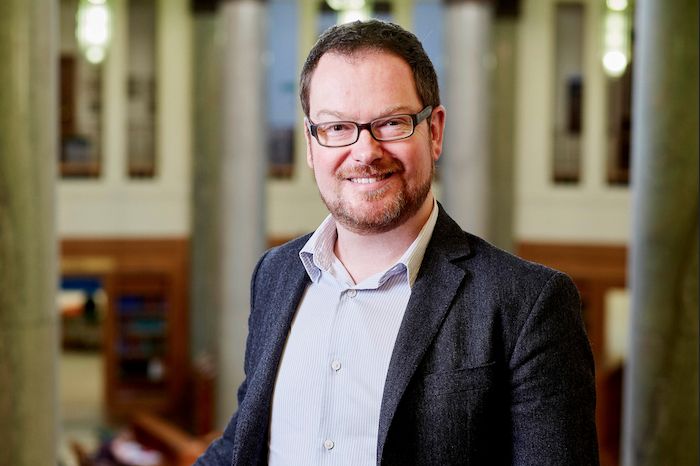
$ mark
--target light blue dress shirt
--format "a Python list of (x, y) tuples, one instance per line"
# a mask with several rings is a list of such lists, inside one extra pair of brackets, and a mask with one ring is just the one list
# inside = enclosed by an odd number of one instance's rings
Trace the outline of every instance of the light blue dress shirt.
[(437, 219), (438, 206), (434, 201), (431, 215), (415, 240), (393, 266), (356, 284), (333, 252), (337, 234), (335, 223), (331, 216), (327, 217), (300, 252), (300, 257), (312, 282), (301, 299), (282, 356), (273, 395), (269, 445), (269, 464), (275, 466), (348, 465), (375, 465), (380, 410), (385, 380), (396, 337), (421, 263)]

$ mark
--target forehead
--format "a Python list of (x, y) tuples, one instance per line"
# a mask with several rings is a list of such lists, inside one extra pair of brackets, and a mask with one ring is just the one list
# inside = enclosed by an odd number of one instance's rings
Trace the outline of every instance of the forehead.
[(392, 53), (380, 51), (362, 51), (349, 55), (330, 52), (322, 56), (312, 76), (309, 88), (310, 115), (314, 117), (326, 112), (349, 118), (371, 118), (381, 115), (384, 109), (395, 108), (415, 110), (421, 103), (417, 93), (412, 71), (408, 63), (400, 57)]

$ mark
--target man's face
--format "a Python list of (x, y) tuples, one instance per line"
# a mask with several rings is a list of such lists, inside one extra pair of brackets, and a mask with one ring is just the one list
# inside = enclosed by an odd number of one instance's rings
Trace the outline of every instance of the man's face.
[[(429, 195), (435, 162), (441, 154), (445, 110), (441, 106), (433, 110), (430, 123), (424, 121), (417, 125), (413, 136), (399, 141), (381, 142), (374, 140), (367, 130), (361, 130), (358, 142), (352, 145), (338, 148), (323, 147), (306, 130), (307, 150), (307, 162), (314, 173), (321, 197), (336, 221), (350, 230), (364, 234), (388, 231), (402, 224), (433, 199)], [(354, 121), (360, 123), (395, 114), (413, 114), (421, 111), (423, 106), (417, 94), (412, 73), (408, 64), (396, 55), (383, 52), (366, 51), (350, 56), (328, 53), (322, 56), (312, 76), (309, 99), (311, 121), (315, 124), (334, 121)]]

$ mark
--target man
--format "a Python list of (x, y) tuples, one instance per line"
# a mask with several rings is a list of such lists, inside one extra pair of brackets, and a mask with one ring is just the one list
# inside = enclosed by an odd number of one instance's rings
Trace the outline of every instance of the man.
[(300, 94), (305, 120), (308, 163), (330, 214), (314, 233), (267, 252), (259, 262), (252, 277), (251, 310), (245, 361), (246, 378), (238, 392), (239, 407), (223, 434), (198, 461), (198, 465), (414, 465), (499, 464), (586, 465), (598, 464), (594, 412), (595, 399), (592, 354), (582, 325), (578, 292), (566, 275), (514, 257), (461, 230), (434, 199), (431, 187), (435, 163), (441, 154), (446, 113), (440, 102), (435, 70), (416, 37), (395, 25), (374, 21), (332, 27), (319, 38), (302, 69)]

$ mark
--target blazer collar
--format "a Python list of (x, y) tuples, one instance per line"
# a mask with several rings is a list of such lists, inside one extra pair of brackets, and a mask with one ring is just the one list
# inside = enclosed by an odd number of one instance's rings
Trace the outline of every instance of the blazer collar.
[(400, 401), (409, 382), (438, 331), (452, 301), (467, 272), (457, 263), (470, 255), (468, 236), (444, 211), (440, 204), (440, 211), (432, 237), (427, 249), (400, 328), (390, 362), (384, 389), (379, 424), (377, 458), (380, 464), (389, 428)]
[[(275, 380), (283, 349), (300, 299), (310, 280), (298, 256), (301, 247), (285, 251), (285, 279), (277, 281), (278, 287), (273, 294), (287, 298), (279, 301), (278, 307), (269, 311), (267, 320), (262, 324), (268, 327), (266, 340), (255, 371), (246, 382), (247, 386), (246, 397), (239, 409), (232, 464), (262, 464), (266, 455), (268, 426), (271, 415), (271, 403)], [(245, 447), (256, 444), (256, 449)]]

